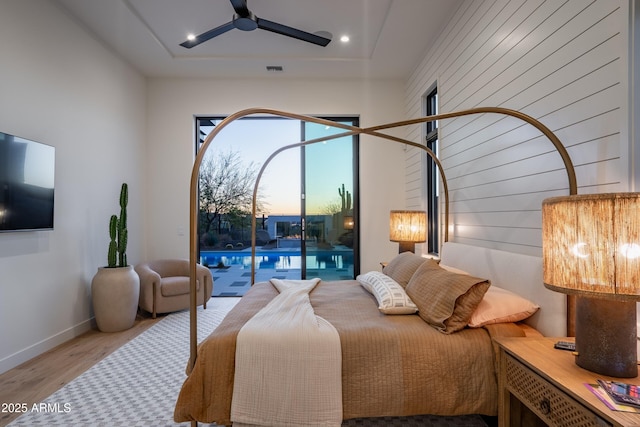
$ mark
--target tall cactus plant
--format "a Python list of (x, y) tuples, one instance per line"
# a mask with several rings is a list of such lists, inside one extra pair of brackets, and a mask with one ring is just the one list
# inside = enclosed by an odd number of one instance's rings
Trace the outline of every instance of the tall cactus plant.
[(108, 251), (108, 262), (107, 266), (111, 268), (128, 266), (126, 253), (128, 233), (127, 224), (128, 185), (124, 182), (121, 187), (120, 198), (120, 217), (113, 215), (110, 217), (109, 230), (110, 241)]
[(117, 239), (117, 235), (118, 219), (116, 215), (112, 215), (110, 219), (109, 226), (109, 231), (110, 241), (108, 249), (108, 267), (113, 268), (117, 266), (117, 252), (118, 248)]
[(126, 252), (128, 235), (127, 222), (128, 187), (127, 183), (123, 183), (121, 188), (120, 197), (120, 217), (118, 223), (118, 244), (119, 266), (127, 266), (127, 259)]
[(343, 183), (341, 189), (339, 186), (338, 191), (338, 192), (341, 197), (341, 211), (344, 213), (350, 210), (351, 208), (351, 203), (352, 201), (350, 192), (347, 190), (345, 190), (345, 186)]

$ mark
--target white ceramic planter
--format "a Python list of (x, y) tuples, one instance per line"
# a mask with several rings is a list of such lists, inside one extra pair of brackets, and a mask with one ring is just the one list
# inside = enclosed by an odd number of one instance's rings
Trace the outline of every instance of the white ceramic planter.
[(136, 317), (140, 290), (139, 278), (132, 266), (114, 268), (100, 267), (93, 279), (91, 285), (94, 312), (98, 328), (103, 332), (116, 332), (132, 328)]

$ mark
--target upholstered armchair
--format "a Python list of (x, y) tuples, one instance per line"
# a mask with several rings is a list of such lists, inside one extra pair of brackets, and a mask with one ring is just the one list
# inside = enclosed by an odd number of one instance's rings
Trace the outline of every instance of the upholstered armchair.
[[(139, 307), (148, 312), (155, 318), (157, 313), (166, 313), (189, 308), (190, 303), (189, 294), (190, 279), (189, 274), (189, 261), (176, 259), (162, 259), (139, 264), (135, 266), (135, 270), (138, 274), (140, 279), (140, 288)], [(206, 304), (211, 296), (213, 287), (213, 281), (211, 271), (207, 268), (197, 263), (196, 267), (197, 291), (197, 303), (206, 309)]]

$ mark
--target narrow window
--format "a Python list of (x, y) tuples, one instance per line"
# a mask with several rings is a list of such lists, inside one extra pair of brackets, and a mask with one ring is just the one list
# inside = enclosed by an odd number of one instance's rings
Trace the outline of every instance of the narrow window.
[[(434, 161), (427, 155), (426, 168), (427, 210), (428, 214), (428, 233), (427, 237), (428, 253), (437, 254), (439, 250), (439, 179), (437, 167)], [(426, 147), (438, 156), (438, 121), (426, 122)], [(434, 87), (428, 94), (425, 99), (426, 103), (425, 115), (429, 116), (438, 114), (438, 110), (437, 87)]]

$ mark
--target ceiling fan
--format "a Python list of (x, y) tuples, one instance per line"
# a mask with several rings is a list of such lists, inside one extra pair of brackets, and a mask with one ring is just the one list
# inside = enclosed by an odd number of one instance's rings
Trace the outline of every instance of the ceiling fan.
[(191, 48), (222, 34), (235, 28), (245, 31), (251, 31), (257, 29), (262, 29), (321, 46), (326, 46), (332, 39), (310, 33), (278, 23), (259, 18), (248, 9), (246, 0), (230, 0), (235, 12), (232, 21), (212, 29), (182, 43), (180, 45), (186, 48)]

